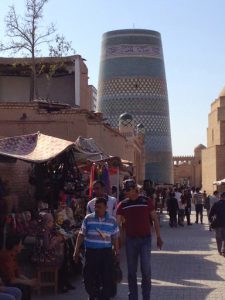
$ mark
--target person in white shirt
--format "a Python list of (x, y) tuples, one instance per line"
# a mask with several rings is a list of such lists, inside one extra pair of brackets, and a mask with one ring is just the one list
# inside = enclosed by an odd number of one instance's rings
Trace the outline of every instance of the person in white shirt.
[(176, 198), (178, 202), (178, 204), (181, 199), (182, 193), (179, 191), (181, 190), (175, 189), (175, 198)]
[(87, 206), (87, 210), (86, 213), (89, 214), (94, 212), (96, 197), (98, 198), (103, 197), (106, 199), (107, 203), (107, 212), (108, 212), (110, 216), (116, 216), (117, 201), (115, 197), (110, 196), (106, 194), (104, 182), (98, 180), (93, 183), (93, 190), (95, 198), (94, 198), (88, 202)]
[(212, 196), (209, 196), (209, 200), (210, 208), (211, 209), (214, 204), (220, 200), (219, 193), (218, 191), (214, 191)]
[(184, 222), (185, 208), (185, 203), (184, 203), (182, 198), (182, 194), (180, 190), (175, 189), (175, 197), (177, 200), (179, 209), (178, 214), (178, 225), (183, 227), (184, 226)]

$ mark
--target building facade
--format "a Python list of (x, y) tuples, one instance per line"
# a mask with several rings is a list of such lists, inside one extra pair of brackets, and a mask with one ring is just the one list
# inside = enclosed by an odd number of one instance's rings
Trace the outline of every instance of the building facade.
[[(202, 153), (202, 163), (203, 183), (203, 187), (208, 193), (212, 193), (216, 186), (213, 185), (213, 182), (216, 181), (221, 180), (225, 178), (225, 86), (218, 97), (211, 105), (211, 111), (208, 116), (207, 141), (207, 147)], [(223, 185), (218, 188), (221, 190), (225, 190), (225, 186)]]
[(204, 145), (200, 144), (194, 150), (194, 155), (192, 156), (175, 156), (173, 157), (174, 169), (174, 183), (178, 185), (186, 185), (190, 187), (202, 187), (202, 150), (206, 148)]
[(97, 110), (97, 89), (92, 85), (90, 85), (88, 86), (89, 90), (89, 99), (90, 109), (88, 110), (96, 112)]
[[(38, 96), (37, 98), (49, 101), (59, 102), (84, 109), (90, 109), (91, 107), (88, 82), (88, 70), (83, 58), (79, 55), (73, 55), (75, 56), (63, 57), (48, 57), (36, 58), (37, 78), (37, 92)], [(29, 102), (30, 98), (31, 78), (31, 58), (12, 58), (0, 57), (0, 102)]]
[[(89, 111), (70, 107), (60, 104), (52, 104), (43, 102), (29, 103), (20, 103), (12, 102), (10, 103), (0, 103), (0, 137), (7, 137), (28, 134), (38, 132), (72, 141), (74, 141), (80, 136), (88, 138), (93, 138), (100, 147), (107, 153), (113, 156), (117, 156), (125, 160), (132, 162), (134, 166), (135, 175), (139, 183), (142, 183), (144, 178), (144, 169), (142, 157), (144, 151), (143, 149), (144, 145), (142, 140), (137, 137), (131, 142), (118, 131), (105, 124), (101, 114), (94, 113)], [(31, 188), (28, 183), (30, 164), (28, 163), (19, 161), (15, 164), (6, 163), (0, 159), (0, 177), (15, 185), (9, 188), (14, 192), (19, 193), (23, 190), (24, 198), (28, 196), (29, 189)]]
[(98, 94), (97, 110), (103, 113), (112, 127), (117, 128), (120, 115), (127, 112), (132, 115), (135, 126), (142, 123), (145, 129), (145, 177), (159, 183), (173, 183), (173, 170), (171, 140), (168, 97), (161, 38), (160, 33), (155, 31), (147, 30), (131, 29), (133, 30), (119, 30), (108, 32), (103, 35), (101, 58), (99, 77)]

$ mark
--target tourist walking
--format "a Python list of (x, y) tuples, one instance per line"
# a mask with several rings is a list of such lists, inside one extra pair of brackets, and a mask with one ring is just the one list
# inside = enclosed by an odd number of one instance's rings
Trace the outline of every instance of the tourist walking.
[(119, 229), (115, 218), (111, 216), (106, 212), (107, 206), (106, 198), (96, 198), (95, 203), (95, 212), (87, 215), (84, 220), (79, 234), (77, 240), (74, 252), (74, 260), (78, 261), (80, 248), (84, 240), (85, 248), (85, 260), (84, 273), (83, 271), (85, 288), (89, 296), (89, 300), (99, 299), (102, 300), (108, 300), (113, 294), (113, 253), (112, 246), (114, 246), (114, 251), (115, 255), (119, 255), (119, 245), (118, 241)]
[(175, 199), (175, 194), (174, 192), (170, 192), (169, 197), (167, 201), (167, 208), (169, 215), (170, 218), (169, 223), (170, 227), (177, 227), (177, 216), (179, 209), (178, 202), (176, 198)]
[(191, 216), (191, 204), (192, 196), (190, 190), (186, 189), (183, 192), (182, 196), (181, 196), (185, 204), (185, 214), (187, 222), (187, 225), (192, 225), (190, 218)]
[(217, 190), (213, 192), (213, 195), (209, 195), (209, 198), (210, 210), (214, 204), (220, 200), (220, 196), (218, 191)]
[(185, 209), (185, 204), (186, 206), (185, 200), (182, 196), (181, 197), (178, 203), (179, 210), (178, 213), (178, 225), (183, 227), (184, 225)]
[(94, 182), (93, 185), (94, 198), (88, 202), (87, 207), (87, 214), (93, 213), (94, 211), (95, 204), (96, 198), (98, 198), (102, 197), (106, 198), (107, 204), (107, 212), (108, 212), (110, 216), (114, 216), (115, 218), (116, 214), (117, 200), (115, 197), (107, 195), (104, 182), (99, 180), (98, 180)]
[(194, 194), (193, 195), (193, 202), (195, 205), (196, 216), (196, 220), (195, 223), (198, 224), (199, 220), (199, 215), (200, 217), (200, 221), (202, 225), (203, 223), (203, 209), (204, 201), (203, 194), (201, 193), (199, 188), (196, 188), (196, 190)]
[(225, 192), (223, 192), (220, 197), (220, 200), (213, 205), (210, 211), (209, 216), (209, 220), (211, 223), (212, 228), (215, 229), (216, 234), (216, 238), (218, 253), (221, 255), (225, 256)]
[(120, 225), (125, 221), (126, 239), (126, 252), (128, 272), (129, 300), (137, 300), (138, 298), (137, 274), (138, 258), (140, 257), (141, 270), (142, 274), (142, 292), (143, 300), (150, 300), (151, 282), (151, 266), (150, 262), (151, 242), (151, 220), (155, 228), (157, 239), (157, 245), (160, 250), (163, 243), (160, 234), (160, 230), (157, 215), (151, 200), (144, 196), (140, 196), (138, 192), (137, 186), (134, 180), (126, 180), (124, 183), (124, 187), (128, 198), (119, 203), (117, 210), (117, 220)]

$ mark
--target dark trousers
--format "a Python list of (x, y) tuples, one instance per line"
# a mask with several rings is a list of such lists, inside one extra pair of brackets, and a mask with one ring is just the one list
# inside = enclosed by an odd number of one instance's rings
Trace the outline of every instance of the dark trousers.
[(187, 222), (187, 224), (191, 224), (191, 217), (190, 219), (191, 215), (191, 206), (186, 206), (185, 209), (185, 214)]
[(225, 253), (225, 229), (224, 227), (220, 227), (215, 229), (216, 233), (216, 239), (218, 252), (221, 254), (221, 253)]
[(203, 204), (197, 204), (195, 205), (196, 215), (196, 223), (198, 223), (199, 219), (199, 214), (200, 216), (200, 220), (202, 224), (203, 220)]
[(179, 225), (183, 225), (184, 221), (184, 217), (185, 213), (184, 209), (179, 209), (178, 214), (178, 223)]
[(140, 257), (141, 270), (142, 276), (142, 292), (143, 300), (150, 300), (151, 282), (151, 266), (150, 262), (151, 246), (151, 236), (143, 237), (130, 237), (126, 236), (126, 251), (128, 271), (129, 298), (129, 300), (137, 300), (138, 298), (137, 274), (138, 258)]
[(190, 213), (186, 213), (187, 224), (191, 224)]
[(171, 227), (177, 227), (177, 212), (175, 211), (170, 211), (169, 213), (170, 219), (169, 223)]
[[(108, 300), (112, 295), (113, 271), (113, 254), (111, 248), (99, 249), (93, 249), (87, 248), (85, 254), (84, 278), (85, 288), (91, 299), (97, 297), (102, 300)], [(99, 294), (100, 291), (100, 296)]]

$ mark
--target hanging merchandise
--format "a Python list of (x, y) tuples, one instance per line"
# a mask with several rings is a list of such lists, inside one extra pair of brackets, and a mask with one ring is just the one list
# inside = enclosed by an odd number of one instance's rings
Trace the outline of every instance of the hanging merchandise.
[(76, 165), (72, 166), (74, 167), (66, 171), (64, 182), (64, 190), (66, 194), (75, 194), (83, 190), (82, 177), (80, 172)]
[[(81, 192), (84, 188), (82, 181), (82, 176), (76, 164), (74, 154), (71, 150), (63, 153), (56, 158), (46, 163), (38, 164), (34, 164), (33, 167), (30, 178), (30, 183), (35, 185), (36, 189), (35, 197), (37, 201), (44, 201), (48, 203), (51, 209), (57, 209), (59, 195), (62, 190), (67, 195), (75, 196)], [(69, 203), (72, 199), (68, 199)]]
[(107, 163), (103, 163), (105, 164), (93, 164), (91, 168), (90, 178), (89, 193), (89, 199), (92, 199), (93, 197), (93, 184), (95, 180), (99, 180), (105, 183), (106, 191), (108, 193), (110, 193), (110, 175), (109, 168)]
[(108, 164), (107, 165), (103, 165), (102, 168), (102, 181), (104, 182), (106, 191), (108, 195), (110, 192), (110, 178)]
[(95, 169), (96, 165), (94, 163), (91, 168), (90, 177), (89, 193), (89, 199), (91, 199), (93, 194), (93, 183), (95, 180)]

